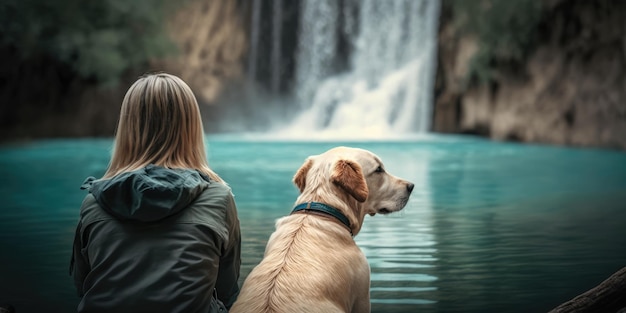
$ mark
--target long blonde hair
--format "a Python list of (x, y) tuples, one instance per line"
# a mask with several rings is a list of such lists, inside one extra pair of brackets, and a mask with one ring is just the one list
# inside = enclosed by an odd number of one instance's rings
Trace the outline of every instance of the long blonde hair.
[(190, 87), (179, 77), (165, 73), (156, 73), (142, 76), (129, 88), (123, 100), (116, 133), (113, 153), (108, 169), (102, 178), (109, 178), (124, 172), (136, 170), (150, 164), (171, 168), (187, 168), (194, 169), (208, 176), (213, 180), (223, 182), (221, 178), (209, 168), (206, 151), (203, 125), (197, 101)]

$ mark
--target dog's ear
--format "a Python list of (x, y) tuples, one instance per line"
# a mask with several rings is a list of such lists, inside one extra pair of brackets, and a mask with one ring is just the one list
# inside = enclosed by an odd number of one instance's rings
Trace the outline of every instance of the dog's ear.
[(310, 170), (313, 164), (313, 161), (311, 157), (308, 157), (305, 162), (298, 170), (294, 176), (293, 179), (294, 184), (299, 188), (300, 192), (303, 192), (304, 189), (306, 184), (306, 179), (308, 171)]
[(355, 199), (360, 202), (366, 201), (369, 192), (361, 166), (357, 163), (349, 160), (341, 159), (335, 163), (333, 169), (331, 177), (332, 182), (343, 189)]

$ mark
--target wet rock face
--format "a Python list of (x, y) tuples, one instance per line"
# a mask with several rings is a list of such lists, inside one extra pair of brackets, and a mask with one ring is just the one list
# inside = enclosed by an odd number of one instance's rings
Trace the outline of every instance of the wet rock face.
[(167, 22), (167, 28), (171, 39), (178, 45), (178, 54), (171, 58), (164, 60), (156, 60), (152, 63), (154, 68), (163, 68), (167, 71), (177, 75), (187, 82), (197, 92), (197, 96), (201, 102), (211, 104), (220, 94), (229, 81), (241, 79), (243, 74), (243, 67), (247, 49), (247, 39), (245, 17), (244, 12), (246, 8), (236, 0), (210, 1), (191, 0), (186, 2)]
[(566, 0), (546, 2), (536, 46), (520, 68), (500, 72), (490, 84), (466, 84), (467, 67), (476, 48), (476, 41), (469, 36), (460, 36), (452, 23), (453, 17), (444, 13), (440, 30), (439, 59), (433, 131), (478, 134), (501, 140), (511, 140), (527, 142), (538, 142), (565, 145), (626, 149), (626, 58), (626, 3), (605, 0), (599, 1)]

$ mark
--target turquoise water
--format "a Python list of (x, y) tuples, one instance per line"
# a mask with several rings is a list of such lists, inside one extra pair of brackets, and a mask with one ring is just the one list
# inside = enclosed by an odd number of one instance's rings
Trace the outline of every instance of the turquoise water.
[[(369, 149), (380, 156), (390, 172), (416, 183), (414, 192), (404, 211), (386, 216), (366, 217), (363, 230), (355, 239), (370, 261), (372, 276), (372, 312), (544, 312), (596, 285), (626, 264), (626, 153), (609, 151), (500, 143), (467, 137), (429, 136), (420, 139), (389, 142), (297, 142), (209, 136), (209, 158), (211, 165), (233, 188), (239, 210), (243, 235), (242, 280), (260, 260), (267, 240), (274, 228), (275, 219), (289, 213), (298, 192), (290, 179), (307, 156), (320, 153), (335, 145), (348, 145)], [(20, 312), (72, 312), (78, 299), (67, 271), (74, 229), (84, 192), (78, 188), (86, 176), (102, 176), (109, 158), (112, 140), (52, 140), (0, 147), (0, 195), (2, 206), (0, 213), (0, 302), (12, 303)]]

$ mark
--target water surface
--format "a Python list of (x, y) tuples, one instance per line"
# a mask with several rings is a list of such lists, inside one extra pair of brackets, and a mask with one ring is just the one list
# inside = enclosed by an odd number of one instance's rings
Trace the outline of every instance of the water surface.
[[(290, 212), (298, 192), (290, 179), (307, 156), (320, 153), (336, 145), (347, 145), (369, 149), (382, 157), (389, 172), (412, 181), (417, 186), (404, 211), (386, 216), (366, 217), (363, 228), (356, 241), (368, 258), (372, 274), (371, 292), (373, 312), (544, 312), (596, 285), (626, 264), (626, 155), (622, 152), (501, 143), (467, 137), (435, 136), (389, 142), (310, 142), (259, 140), (241, 137), (208, 136), (210, 165), (233, 187), (238, 206), (243, 236), (242, 280), (260, 260), (276, 219)], [(0, 302), (12, 303), (21, 312), (72, 312), (78, 301), (68, 271), (72, 241), (80, 204), (86, 193), (78, 188), (86, 176), (102, 176), (109, 159), (112, 141), (108, 139), (50, 140), (0, 147), (0, 265)]]

